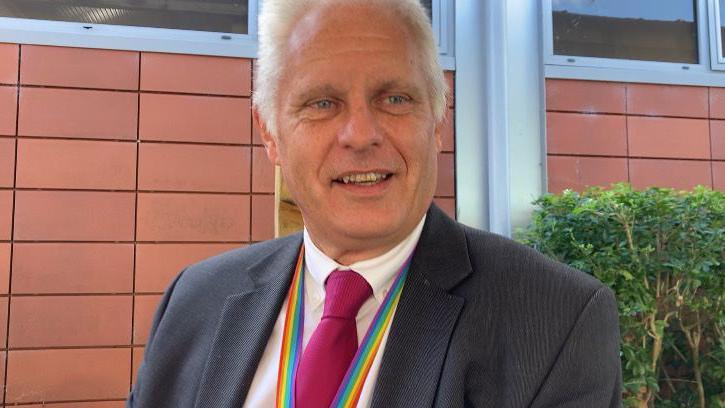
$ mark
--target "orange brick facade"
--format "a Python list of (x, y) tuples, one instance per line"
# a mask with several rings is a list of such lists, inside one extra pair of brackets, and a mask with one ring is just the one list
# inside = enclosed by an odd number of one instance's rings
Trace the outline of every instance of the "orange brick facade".
[(725, 191), (725, 89), (702, 87), (638, 84), (549, 79), (546, 84), (548, 188), (552, 193), (568, 188), (579, 190), (592, 185), (606, 186), (615, 182), (628, 181), (638, 188), (653, 186), (689, 189), (699, 184)]
[[(252, 60), (243, 59), (5, 44), (0, 44), (0, 342), (0, 384), (5, 384), (5, 405), (94, 408), (122, 407), (142, 357), (152, 316), (164, 288), (185, 265), (226, 250), (271, 238), (274, 230), (274, 170), (267, 159), (250, 116)], [(445, 132), (436, 202), (452, 215), (455, 210), (453, 127), (449, 122)], [(453, 117), (452, 101), (448, 116)]]

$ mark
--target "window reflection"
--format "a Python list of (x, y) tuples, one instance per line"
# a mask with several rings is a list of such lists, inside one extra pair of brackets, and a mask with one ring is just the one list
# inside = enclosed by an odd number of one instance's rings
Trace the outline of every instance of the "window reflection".
[(696, 0), (552, 0), (554, 52), (558, 55), (565, 55), (688, 63), (698, 63), (696, 12)]
[(243, 0), (0, 0), (0, 16), (22, 18), (101, 24), (138, 26), (232, 33), (247, 34), (248, 0)]

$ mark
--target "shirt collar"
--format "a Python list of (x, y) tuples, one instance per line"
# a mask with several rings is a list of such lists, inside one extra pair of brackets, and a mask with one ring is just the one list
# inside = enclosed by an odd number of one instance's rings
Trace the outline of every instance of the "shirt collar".
[[(337, 269), (346, 270), (351, 269), (363, 276), (373, 289), (373, 295), (378, 302), (382, 303), (399, 269), (412, 253), (416, 246), (421, 234), (426, 218), (425, 214), (411, 233), (392, 249), (381, 255), (370, 259), (359, 261), (347, 266), (341, 265), (321, 251), (312, 241), (306, 228), (304, 229), (305, 267), (311, 277), (315, 288), (310, 288), (320, 294), (324, 294), (324, 283), (331, 272)], [(324, 296), (319, 296), (319, 299), (324, 299)]]

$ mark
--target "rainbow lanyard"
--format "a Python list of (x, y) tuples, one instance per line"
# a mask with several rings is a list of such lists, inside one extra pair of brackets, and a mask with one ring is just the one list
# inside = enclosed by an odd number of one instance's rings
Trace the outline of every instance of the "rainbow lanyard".
[[(383, 336), (391, 321), (393, 313), (399, 301), (405, 279), (410, 265), (412, 253), (399, 270), (390, 290), (378, 310), (363, 340), (358, 349), (331, 405), (335, 408), (350, 408), (355, 407), (360, 397), (361, 392), (371, 366), (381, 344)], [(304, 259), (304, 246), (302, 246), (298, 259), (288, 297), (289, 301), (285, 321), (278, 376), (276, 404), (276, 408), (294, 408), (294, 380), (302, 350), (304, 319), (304, 275), (303, 271)]]

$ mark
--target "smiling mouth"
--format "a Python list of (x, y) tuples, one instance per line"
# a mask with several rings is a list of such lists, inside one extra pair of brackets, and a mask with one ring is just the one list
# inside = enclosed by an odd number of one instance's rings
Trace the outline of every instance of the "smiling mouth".
[(374, 185), (386, 180), (387, 179), (392, 176), (392, 173), (374, 172), (366, 172), (362, 173), (354, 173), (348, 174), (334, 180), (336, 182), (348, 185), (358, 185), (365, 186)]

